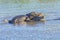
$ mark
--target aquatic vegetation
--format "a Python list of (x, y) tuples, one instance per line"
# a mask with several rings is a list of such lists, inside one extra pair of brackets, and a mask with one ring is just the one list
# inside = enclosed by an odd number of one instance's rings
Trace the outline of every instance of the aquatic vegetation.
[(39, 0), (40, 3), (48, 3), (59, 2), (60, 0)]
[(31, 1), (29, 0), (0, 0), (0, 3), (23, 3), (21, 4), (25, 3), (29, 3)]
[(49, 3), (54, 2), (59, 2), (60, 0), (0, 0), (0, 3), (19, 3), (23, 4), (27, 3), (25, 4), (29, 3), (33, 3), (38, 1), (40, 3), (47, 3), (51, 2)]

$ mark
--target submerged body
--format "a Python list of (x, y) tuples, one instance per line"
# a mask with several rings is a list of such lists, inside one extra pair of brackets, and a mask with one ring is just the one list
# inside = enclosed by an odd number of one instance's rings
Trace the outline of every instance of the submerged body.
[(10, 21), (9, 23), (17, 23), (23, 21), (25, 21), (26, 17), (25, 15), (20, 15), (15, 17), (11, 20)]
[(44, 21), (46, 21), (42, 19), (44, 19), (44, 15), (41, 13), (31, 12), (31, 13), (24, 15), (19, 15), (13, 18), (14, 19), (7, 21), (6, 19), (5, 21), (11, 24), (26, 24), (28, 22), (35, 22)]
[(27, 19), (27, 22), (29, 20), (26, 15), (19, 15), (13, 18), (13, 19), (8, 21), (8, 23), (13, 24), (25, 24)]

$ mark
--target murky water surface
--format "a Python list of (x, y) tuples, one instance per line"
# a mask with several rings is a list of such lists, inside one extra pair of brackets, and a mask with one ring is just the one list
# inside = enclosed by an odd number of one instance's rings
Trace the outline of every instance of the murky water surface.
[[(0, 6), (0, 40), (60, 40), (60, 20), (53, 20), (51, 19), (55, 19), (60, 17), (60, 3), (58, 2), (56, 2), (52, 3), (54, 2), (50, 3), (40, 3), (37, 1), (36, 1), (29, 3), (24, 3), (26, 4), (22, 3), (23, 4), (19, 3), (5, 3), (7, 4), (1, 3)], [(46, 21), (47, 20), (51, 20), (49, 21), (44, 22), (46, 23), (38, 23), (34, 25), (26, 25), (28, 24), (22, 25), (16, 25), (16, 26), (12, 24), (3, 24), (3, 21), (1, 20), (8, 19), (9, 20), (13, 18), (14, 16), (19, 15), (24, 15), (28, 13), (33, 12), (33, 11), (38, 12), (42, 12), (45, 16)]]

